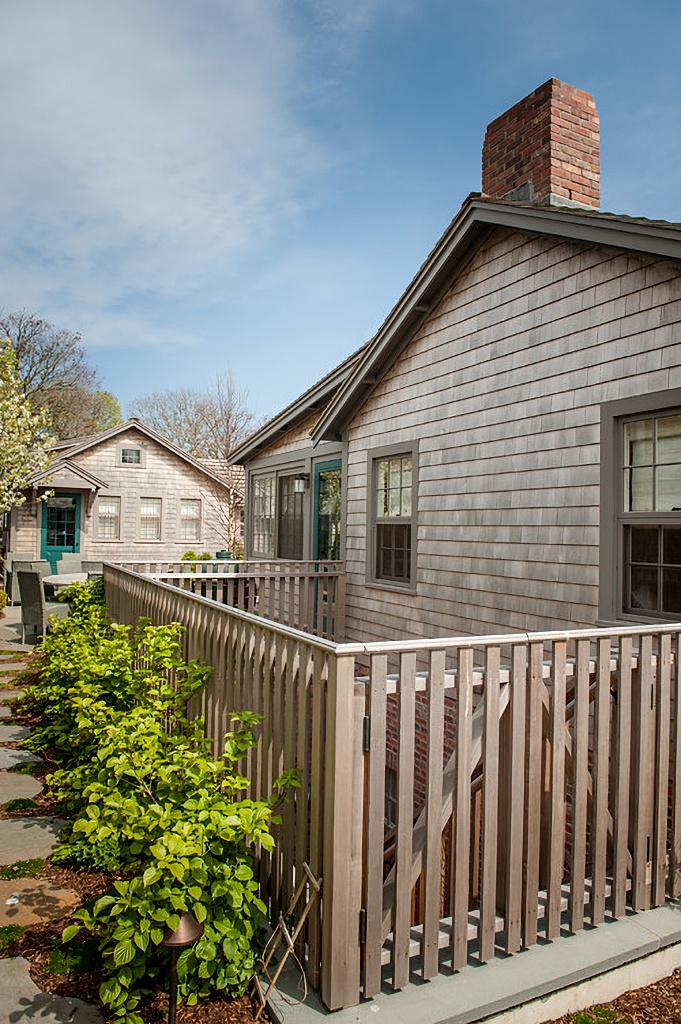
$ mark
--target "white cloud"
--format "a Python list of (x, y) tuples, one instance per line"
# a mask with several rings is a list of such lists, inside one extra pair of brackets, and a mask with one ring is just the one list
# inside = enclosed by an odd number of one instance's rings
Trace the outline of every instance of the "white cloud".
[(219, 0), (196, 0), (190, 5), (157, 0), (94, 4), (89, 0), (34, 0), (29, 4), (4, 4), (0, 21), (4, 49), (0, 77), (0, 136), (4, 143), (0, 168), (0, 250), (4, 282), (0, 305), (60, 306), (70, 299), (104, 308), (132, 294), (178, 297), (224, 279), (242, 255), (265, 243), (273, 230), (305, 201), (305, 186), (324, 162), (320, 146), (306, 132), (296, 111), (299, 50), (275, 3), (258, 0), (224, 3)]

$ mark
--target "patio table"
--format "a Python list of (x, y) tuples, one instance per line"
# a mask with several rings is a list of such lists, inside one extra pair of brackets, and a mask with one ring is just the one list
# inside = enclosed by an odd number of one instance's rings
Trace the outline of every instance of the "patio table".
[(48, 575), (42, 577), (43, 585), (47, 585), (52, 586), (55, 590), (61, 588), (67, 587), (77, 582), (87, 582), (89, 573), (77, 572), (75, 573), (64, 573)]

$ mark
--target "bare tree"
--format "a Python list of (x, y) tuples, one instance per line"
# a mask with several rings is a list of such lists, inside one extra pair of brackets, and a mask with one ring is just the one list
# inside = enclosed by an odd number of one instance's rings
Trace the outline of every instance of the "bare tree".
[(102, 390), (97, 372), (87, 361), (85, 349), (80, 334), (66, 329), (59, 329), (36, 315), (25, 310), (19, 313), (0, 313), (0, 333), (11, 338), (26, 396), (34, 408), (47, 410), (53, 432), (59, 440), (83, 434), (89, 434), (116, 424), (121, 420), (120, 406), (114, 396)]
[(216, 373), (212, 381), (205, 390), (185, 388), (151, 394), (129, 403), (129, 413), (139, 418), (193, 456), (210, 459), (226, 459), (230, 453), (258, 424), (255, 416), (249, 406), (247, 391), (239, 387), (231, 373)]

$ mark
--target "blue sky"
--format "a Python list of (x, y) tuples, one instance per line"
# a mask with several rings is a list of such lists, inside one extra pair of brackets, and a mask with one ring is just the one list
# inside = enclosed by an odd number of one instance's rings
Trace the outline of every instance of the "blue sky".
[(260, 416), (270, 416), (372, 336), (468, 193), (480, 190), (480, 154), (487, 123), (552, 76), (593, 93), (601, 119), (602, 209), (681, 222), (681, 3), (677, 0), (574, 0), (570, 3), (496, 0), (148, 0), (0, 0), (0, 309), (30, 311), (82, 334), (91, 360), (122, 404), (153, 391), (206, 384), (214, 371), (231, 370)]

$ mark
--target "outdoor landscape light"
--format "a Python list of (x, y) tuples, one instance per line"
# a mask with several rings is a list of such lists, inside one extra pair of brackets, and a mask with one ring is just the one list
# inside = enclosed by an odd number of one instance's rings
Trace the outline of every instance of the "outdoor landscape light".
[(168, 1024), (175, 1024), (177, 1004), (177, 960), (180, 950), (191, 945), (203, 935), (204, 926), (197, 921), (190, 912), (182, 912), (179, 925), (174, 931), (167, 927), (161, 945), (169, 947), (171, 951), (171, 957)]

